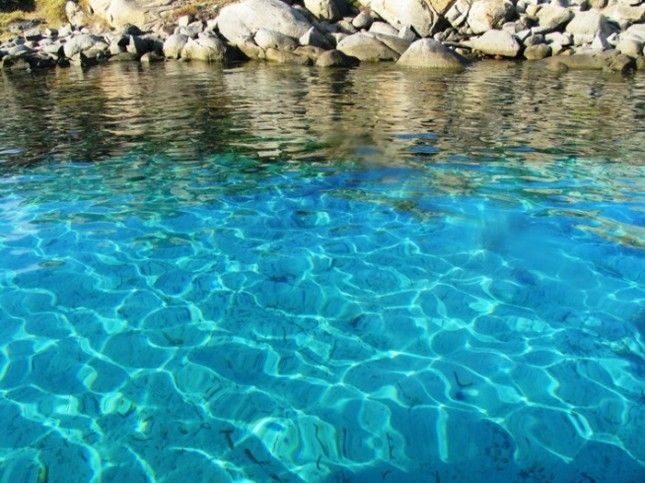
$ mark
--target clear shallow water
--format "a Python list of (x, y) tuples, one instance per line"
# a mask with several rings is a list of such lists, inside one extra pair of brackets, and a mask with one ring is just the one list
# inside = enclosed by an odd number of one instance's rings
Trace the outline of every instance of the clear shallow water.
[(224, 71), (173, 64), (148, 70), (130, 66), (2, 78), (0, 140), (0, 452), (2, 481), (231, 481), (641, 481), (644, 474), (644, 354), (642, 338), (645, 316), (642, 78), (546, 75), (516, 66), (483, 65), (449, 78), (370, 68), (327, 75), (316, 71), (252, 66)]

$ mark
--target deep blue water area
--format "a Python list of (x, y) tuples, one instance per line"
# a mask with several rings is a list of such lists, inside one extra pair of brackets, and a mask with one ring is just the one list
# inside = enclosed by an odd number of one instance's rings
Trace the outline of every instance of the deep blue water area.
[[(645, 79), (594, 74), (554, 76), (500, 63), (479, 66), (448, 78), (370, 67), (326, 77), (314, 69), (249, 66), (223, 71), (183, 65), (142, 68), (111, 66), (81, 74), (72, 72), (0, 79), (0, 421), (0, 482), (278, 481), (423, 482), (637, 482), (645, 480), (645, 163), (642, 95)], [(611, 117), (599, 128), (598, 120), (609, 108)]]

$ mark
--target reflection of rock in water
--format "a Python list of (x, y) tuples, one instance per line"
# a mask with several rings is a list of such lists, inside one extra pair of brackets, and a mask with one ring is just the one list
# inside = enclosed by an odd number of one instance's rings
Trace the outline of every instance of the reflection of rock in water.
[[(544, 163), (544, 153), (616, 157), (627, 154), (636, 158), (642, 151), (637, 139), (627, 137), (628, 128), (638, 121), (636, 103), (623, 101), (634, 97), (643, 84), (639, 77), (629, 81), (607, 77), (601, 73), (571, 73), (559, 77), (527, 65), (481, 62), (461, 74), (403, 71), (391, 65), (362, 66), (351, 70), (323, 70), (301, 67), (253, 63), (227, 69), (205, 65), (172, 62), (151, 66), (117, 63), (85, 71), (79, 69), (57, 70), (40, 74), (3, 76), (0, 97), (3, 112), (11, 113), (0, 128), (0, 134), (28, 152), (14, 159), (27, 163), (49, 156), (90, 160), (135, 150), (154, 153), (162, 150), (180, 156), (196, 157), (213, 151), (238, 150), (269, 160), (326, 160), (350, 159), (389, 166), (414, 159), (422, 163), (439, 159), (448, 148), (495, 161), (507, 157)], [(61, 144), (61, 131), (79, 133)], [(446, 183), (460, 184), (447, 174)], [(564, 138), (569, 140), (566, 145), (557, 144)]]

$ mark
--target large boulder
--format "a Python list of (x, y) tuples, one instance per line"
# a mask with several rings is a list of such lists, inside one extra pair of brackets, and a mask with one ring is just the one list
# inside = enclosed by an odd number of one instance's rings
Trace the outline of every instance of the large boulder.
[(398, 30), (406, 26), (412, 27), (420, 36), (425, 37), (429, 36), (433, 33), (438, 17), (429, 5), (428, 1), (422, 0), (360, 0), (360, 3), (369, 8)]
[(637, 66), (632, 58), (613, 50), (603, 52), (594, 54), (576, 54), (568, 56), (558, 56), (548, 58), (542, 61), (547, 69), (557, 71), (565, 71), (570, 69), (577, 70), (604, 70), (618, 72), (625, 72), (633, 69)]
[(398, 59), (399, 55), (396, 51), (389, 47), (373, 35), (365, 32), (361, 32), (345, 37), (338, 45), (336, 49), (351, 57), (355, 57), (361, 61), (369, 62), (386, 61), (394, 61)]
[(506, 31), (500, 30), (489, 30), (479, 37), (470, 40), (469, 45), (475, 50), (487, 55), (507, 57), (513, 58), (517, 56), (520, 50), (520, 45), (515, 36)]
[(468, 13), (467, 22), (474, 34), (484, 33), (489, 30), (499, 28), (514, 14), (514, 6), (509, 0), (476, 0), (472, 5)]
[(312, 26), (303, 13), (279, 0), (245, 0), (223, 7), (217, 19), (217, 25), (221, 34), (231, 43), (237, 45), (245, 42), (256, 34), (261, 29), (271, 30), (295, 39), (302, 37)]
[(461, 56), (444, 45), (440, 42), (432, 39), (422, 39), (416, 41), (406, 50), (397, 63), (402, 66), (420, 68), (459, 70), (463, 69), (466, 64), (466, 60)]
[(320, 55), (316, 61), (316, 66), (321, 67), (350, 67), (355, 66), (358, 62), (354, 57), (350, 57), (346, 55), (340, 51), (336, 50), (330, 50), (324, 52)]

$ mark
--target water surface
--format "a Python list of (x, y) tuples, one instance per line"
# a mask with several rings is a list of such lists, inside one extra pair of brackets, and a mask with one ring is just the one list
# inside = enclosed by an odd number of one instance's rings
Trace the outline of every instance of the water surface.
[(643, 99), (645, 78), (588, 73), (556, 75), (513, 63), (482, 63), (461, 74), (426, 74), (373, 65), (343, 72), (252, 64), (223, 71), (206, 66), (171, 63), (149, 68), (131, 64), (1, 77), (0, 87), (0, 481), (50, 481), (432, 481), (642, 481), (645, 475), (645, 369), (642, 333), (645, 323), (645, 212)]

